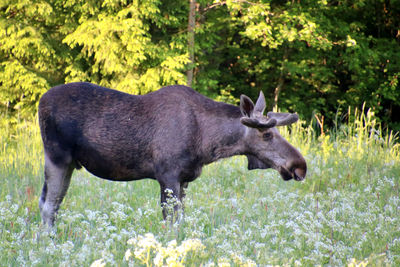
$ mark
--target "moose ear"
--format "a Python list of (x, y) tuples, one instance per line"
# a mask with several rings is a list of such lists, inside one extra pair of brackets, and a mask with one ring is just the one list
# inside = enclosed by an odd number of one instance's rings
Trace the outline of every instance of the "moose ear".
[(261, 90), (257, 101), (255, 105), (254, 111), (258, 112), (262, 114), (263, 114), (266, 107), (265, 97), (262, 91)]
[(252, 114), (254, 109), (254, 104), (250, 98), (245, 95), (241, 95), (240, 100), (240, 109), (243, 116), (247, 117), (251, 117)]
[(270, 128), (274, 127), (277, 123), (277, 121), (276, 120), (272, 118), (265, 122), (261, 122), (257, 119), (254, 118), (242, 117), (240, 120), (241, 123), (246, 126), (251, 128), (264, 129)]

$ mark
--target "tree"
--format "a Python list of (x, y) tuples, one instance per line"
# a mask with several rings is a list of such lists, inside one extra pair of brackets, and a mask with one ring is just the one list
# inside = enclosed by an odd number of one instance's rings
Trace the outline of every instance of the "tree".
[(194, 70), (193, 64), (194, 66), (195, 42), (195, 33), (196, 11), (196, 0), (189, 0), (189, 7), (188, 28), (188, 51), (190, 64), (192, 64), (192, 66), (188, 69), (187, 74), (187, 81), (188, 87), (192, 85)]
[(55, 8), (45, 1), (36, 1), (33, 3), (30, 1), (1, 1), (0, 6), (1, 15), (0, 20), (0, 102), (2, 109), (7, 108), (18, 109), (24, 114), (28, 114), (33, 112), (40, 96), (52, 84), (62, 81), (62, 69), (64, 65), (64, 54), (63, 49), (65, 45), (56, 45), (61, 43), (61, 37), (59, 33), (52, 30), (60, 24), (60, 20), (53, 12)]
[[(221, 92), (228, 88), (235, 98), (242, 92), (255, 97), (262, 89), (270, 99), (270, 108), (277, 105), (282, 110), (297, 111), (304, 118), (312, 118), (314, 113), (322, 113), (328, 123), (333, 121), (338, 110), (345, 109), (349, 106), (361, 106), (364, 102), (375, 111), (382, 120), (395, 128), (393, 112), (400, 109), (398, 78), (400, 61), (399, 46), (400, 35), (397, 30), (400, 24), (399, 6), (393, 1), (261, 1), (233, 0), (202, 4), (205, 21), (203, 28), (208, 29), (207, 24), (212, 25), (214, 35), (207, 33), (208, 36), (214, 36), (213, 57), (204, 53), (206, 59), (202, 60), (203, 68), (207, 73), (199, 73), (198, 78), (208, 75), (205, 79), (210, 85), (210, 80), (216, 81), (212, 86), (213, 90)], [(197, 40), (205, 37), (197, 35)], [(195, 86), (201, 86), (202, 82), (198, 82)]]
[(186, 21), (187, 7), (172, 2), (168, 4), (153, 0), (141, 1), (135, 1), (125, 5), (126, 1), (112, 0), (97, 4), (93, 12), (93, 17), (80, 19), (80, 24), (73, 32), (67, 35), (63, 41), (73, 49), (78, 49), (79, 53), (74, 59), (73, 63), (68, 69), (67, 81), (87, 79), (96, 83), (131, 93), (142, 94), (156, 90), (164, 85), (178, 83), (186, 83), (186, 78), (183, 72), (189, 60), (186, 45), (186, 35), (183, 29), (184, 21)]
[(77, 0), (63, 1), (19, 1), (1, 1), (0, 64), (0, 100), (4, 108), (21, 110), (26, 113), (33, 112), (40, 96), (52, 86), (66, 82), (87, 81), (114, 88), (131, 93), (142, 94), (156, 90), (166, 84), (186, 84), (185, 68), (189, 62), (186, 30), (188, 7), (177, 1), (164, 2), (157, 0), (133, 1), (129, 2), (122, 0), (88, 1)]

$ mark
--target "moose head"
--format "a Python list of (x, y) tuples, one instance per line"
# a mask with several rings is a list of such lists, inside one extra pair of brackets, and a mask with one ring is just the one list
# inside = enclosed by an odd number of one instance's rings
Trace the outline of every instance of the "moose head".
[(275, 127), (292, 124), (298, 120), (298, 115), (290, 113), (282, 113), (268, 112), (266, 117), (263, 114), (266, 106), (265, 97), (261, 91), (259, 97), (255, 105), (249, 97), (242, 95), (240, 101), (240, 109), (243, 117), (240, 120), (243, 125), (247, 126), (245, 136), (246, 144), (248, 148), (246, 155), (248, 159), (248, 169), (263, 169), (272, 168), (277, 170), (284, 180), (294, 179), (300, 181), (305, 178), (307, 170), (306, 162), (301, 153), (283, 138)]

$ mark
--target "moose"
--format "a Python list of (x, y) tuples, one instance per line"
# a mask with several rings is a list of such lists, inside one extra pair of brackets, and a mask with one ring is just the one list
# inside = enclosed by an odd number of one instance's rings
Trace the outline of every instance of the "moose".
[[(53, 226), (57, 212), (68, 189), (73, 171), (83, 167), (95, 176), (114, 181), (129, 181), (150, 178), (158, 181), (161, 191), (161, 202), (164, 219), (170, 214), (165, 205), (170, 198), (176, 198), (181, 203), (188, 185), (200, 175), (203, 166), (219, 159), (237, 155), (247, 155), (249, 170), (273, 168), (278, 171), (284, 180), (293, 179), (299, 181), (305, 179), (307, 168), (306, 162), (301, 153), (284, 139), (275, 127), (292, 124), (298, 120), (298, 114), (268, 112), (267, 116), (263, 115), (266, 104), (262, 91), (255, 105), (245, 94), (240, 97), (240, 107), (213, 100), (202, 95), (191, 88), (181, 85), (166, 86), (157, 91), (142, 95), (133, 95), (84, 82), (76, 82), (53, 87), (41, 97), (38, 110), (39, 122), (44, 149), (44, 173), (45, 179), (39, 203), (40, 212), (44, 224)], [(173, 210), (178, 211), (182, 208), (177, 203)]]

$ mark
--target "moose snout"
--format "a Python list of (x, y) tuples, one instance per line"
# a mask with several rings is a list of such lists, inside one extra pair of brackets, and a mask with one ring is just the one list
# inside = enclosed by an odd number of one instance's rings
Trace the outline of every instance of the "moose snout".
[(296, 168), (293, 173), (294, 173), (294, 179), (297, 181), (301, 181), (305, 179), (306, 175), (306, 165), (303, 166), (305, 167), (300, 168)]
[(301, 155), (301, 157), (297, 159), (290, 164), (289, 170), (291, 170), (291, 174), (293, 178), (297, 181), (301, 181), (305, 179), (307, 171), (307, 165), (305, 160)]
[(293, 179), (297, 181), (301, 181), (305, 179), (307, 171), (307, 166), (306, 162), (303, 157), (302, 157), (295, 160), (292, 160), (283, 166), (279, 167), (279, 171), (281, 175), (284, 180), (289, 180)]

